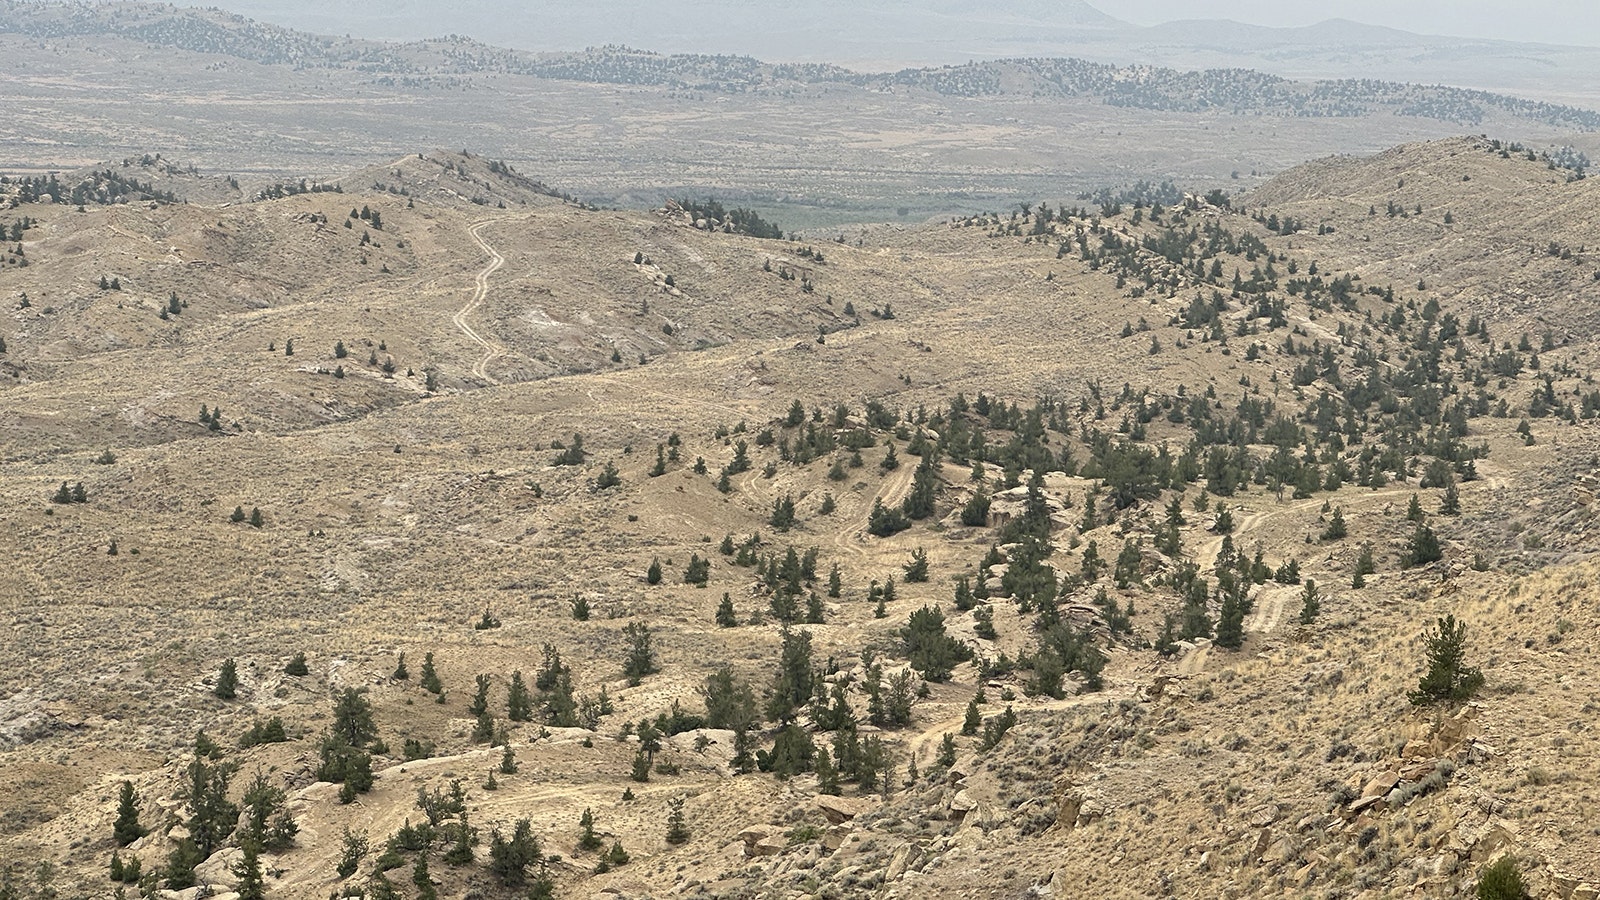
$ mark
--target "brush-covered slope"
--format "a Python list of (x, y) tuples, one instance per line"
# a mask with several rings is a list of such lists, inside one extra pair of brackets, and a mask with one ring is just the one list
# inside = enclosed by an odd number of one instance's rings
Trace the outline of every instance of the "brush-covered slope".
[[(859, 228), (816, 243), (755, 239), (680, 215), (596, 211), (549, 197), (482, 159), (434, 153), (400, 159), (323, 189), (233, 206), (19, 204), (26, 266), (5, 265), (8, 461), (0, 475), (0, 610), (16, 639), (0, 646), (0, 838), (22, 897), (41, 860), (59, 893), (109, 894), (108, 865), (138, 859), (153, 888), (232, 887), (258, 864), (270, 896), (525, 895), (529, 883), (563, 896), (1102, 896), (1463, 895), (1508, 851), (1537, 890), (1570, 894), (1596, 880), (1589, 643), (1596, 393), (1576, 301), (1551, 340), (1491, 307), (1473, 307), (1441, 279), (1401, 277), (1385, 244), (1362, 256), (1358, 215), (1270, 228), (1267, 210), (1375, 189), (1313, 169), (1242, 199), (1248, 214), (1193, 196), (1159, 209), (1125, 198), (1086, 210), (1056, 199), (917, 229)], [(1439, 207), (1517, 196), (1531, 169), (1458, 143), (1399, 150), (1438, 175)], [(1447, 613), (1466, 623), (1465, 663), (1485, 676), (1473, 698), (1415, 704), (1428, 631)], [(124, 780), (146, 834), (119, 849), (113, 825)], [(1558, 217), (1549, 240), (1582, 244)], [(1418, 222), (1379, 214), (1398, 236)]]

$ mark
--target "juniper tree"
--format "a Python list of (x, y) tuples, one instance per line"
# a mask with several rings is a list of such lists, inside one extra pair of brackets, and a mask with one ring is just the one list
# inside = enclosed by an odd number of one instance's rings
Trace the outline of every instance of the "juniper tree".
[(213, 688), (212, 693), (218, 698), (227, 700), (235, 698), (238, 680), (235, 659), (229, 658), (222, 665)]
[(728, 591), (724, 593), (715, 614), (715, 622), (719, 627), (730, 628), (738, 625), (736, 613)]
[(669, 844), (676, 845), (685, 843), (692, 837), (687, 827), (684, 811), (684, 798), (675, 798), (669, 802), (669, 809), (665, 839)]
[(950, 679), (954, 666), (970, 658), (971, 652), (966, 646), (946, 633), (943, 614), (937, 606), (925, 606), (913, 612), (900, 634), (910, 665), (928, 681), (941, 682)]
[(378, 735), (373, 719), (371, 705), (362, 693), (353, 688), (346, 687), (338, 696), (335, 703), (331, 731), (351, 747), (364, 747)]
[(299, 677), (309, 674), (309, 670), (304, 652), (297, 652), (286, 665), (284, 670), (287, 675)]
[(1321, 535), (1321, 539), (1325, 541), (1343, 539), (1348, 533), (1347, 527), (1341, 507), (1335, 507), (1328, 523)]
[(481, 718), (488, 710), (488, 693), (490, 685), (490, 677), (485, 674), (477, 674), (475, 678), (476, 689), (472, 700), (468, 707), (470, 713)]
[(265, 884), (259, 858), (260, 848), (254, 840), (241, 841), (242, 854), (239, 860), (230, 868), (237, 880), (234, 890), (240, 900), (265, 900)]
[(1436, 629), (1425, 635), (1428, 669), (1419, 682), (1418, 688), (1408, 694), (1409, 701), (1418, 706), (1442, 702), (1461, 702), (1473, 696), (1484, 682), (1484, 677), (1479, 669), (1465, 665), (1466, 624), (1457, 621), (1453, 614), (1438, 619)]
[(516, 670), (512, 675), (507, 698), (507, 718), (514, 722), (521, 722), (530, 721), (532, 717), (533, 698), (531, 693), (526, 686), (520, 671)]
[(520, 818), (514, 824), (512, 836), (508, 839), (497, 828), (491, 829), (489, 856), (489, 870), (505, 887), (519, 887), (526, 882), (528, 867), (542, 860), (542, 852), (532, 831), (530, 819)]
[(974, 695), (967, 705), (961, 733), (968, 736), (977, 734), (983, 720), (979, 704), (978, 696)]
[(1430, 527), (1424, 523), (1419, 522), (1409, 540), (1405, 560), (1406, 566), (1411, 567), (1432, 563), (1442, 558), (1442, 550), (1437, 537)]
[(911, 559), (902, 566), (906, 583), (919, 583), (928, 581), (929, 564), (925, 550), (919, 546), (913, 550)]
[(137, 795), (131, 781), (123, 780), (119, 788), (119, 794), (117, 815), (113, 828), (114, 838), (118, 846), (126, 847), (146, 834), (147, 830), (139, 822)]
[(443, 693), (442, 683), (435, 669), (433, 659), (433, 653), (430, 651), (425, 653), (425, 657), (420, 676), (420, 685), (424, 690), (442, 697)]
[(659, 671), (655, 661), (650, 630), (643, 622), (633, 622), (624, 627), (623, 633), (628, 643), (628, 649), (624, 664), (624, 673), (630, 685), (635, 686), (641, 683), (642, 678)]
[(580, 835), (578, 846), (580, 850), (589, 851), (597, 850), (604, 846), (603, 842), (596, 832), (594, 824), (594, 818), (591, 809), (586, 807), (580, 818)]
[(1299, 622), (1303, 625), (1313, 624), (1320, 610), (1320, 601), (1319, 592), (1315, 580), (1307, 578), (1302, 593), (1302, 609), (1299, 615)]
[(813, 690), (812, 651), (811, 635), (804, 631), (795, 631), (784, 625), (781, 632), (780, 666), (775, 676), (767, 707), (768, 718), (785, 722), (790, 721), (811, 698)]
[(710, 567), (710, 559), (700, 557), (695, 553), (691, 553), (691, 559), (685, 569), (683, 580), (685, 584), (690, 584), (700, 587), (705, 587), (709, 579)]
[(1244, 605), (1233, 590), (1224, 594), (1220, 608), (1216, 631), (1215, 641), (1218, 645), (1231, 650), (1237, 650), (1242, 644), (1244, 636), (1243, 622), (1245, 611)]

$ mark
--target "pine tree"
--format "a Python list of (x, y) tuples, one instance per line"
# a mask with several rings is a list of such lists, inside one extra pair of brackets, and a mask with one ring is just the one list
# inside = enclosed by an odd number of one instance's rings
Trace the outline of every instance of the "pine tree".
[(982, 724), (982, 717), (977, 696), (975, 694), (967, 706), (961, 734), (970, 736), (977, 734)]
[(495, 722), (491, 714), (486, 709), (477, 715), (471, 736), (471, 740), (475, 743), (490, 743), (495, 737)]
[(417, 896), (419, 900), (435, 900), (437, 892), (432, 883), (432, 878), (428, 867), (427, 852), (425, 851), (419, 854), (413, 867), (412, 880), (418, 891)]
[(1220, 608), (1215, 638), (1217, 645), (1232, 650), (1237, 650), (1242, 644), (1244, 636), (1243, 622), (1244, 616), (1244, 605), (1233, 591), (1229, 591), (1224, 594)]
[(1425, 515), (1421, 507), (1418, 495), (1414, 492), (1411, 496), (1408, 506), (1406, 516), (1407, 521), (1420, 523), (1424, 520)]
[(582, 850), (587, 851), (597, 850), (604, 846), (602, 840), (595, 831), (594, 818), (591, 809), (586, 807), (580, 819), (580, 838), (577, 846)]
[(264, 900), (265, 896), (264, 878), (259, 859), (259, 848), (254, 840), (241, 841), (242, 847), (242, 856), (231, 869), (238, 880), (234, 889), (240, 900)]
[(227, 700), (235, 698), (237, 686), (237, 670), (235, 661), (229, 657), (222, 665), (212, 692), (218, 698)]
[(146, 830), (139, 822), (139, 818), (136, 792), (130, 781), (125, 780), (120, 784), (117, 816), (113, 828), (115, 843), (124, 848), (146, 834)]
[(296, 677), (301, 677), (309, 674), (309, 669), (304, 652), (297, 652), (286, 665), (284, 670), (285, 674)]
[(443, 693), (442, 683), (437, 674), (434, 665), (432, 651), (426, 653), (420, 676), (420, 685), (424, 690), (442, 697)]
[(249, 524), (253, 527), (260, 529), (264, 524), (264, 519), (263, 515), (259, 509), (253, 507), (249, 517)]
[(508, 775), (515, 774), (519, 768), (513, 749), (508, 742), (503, 744), (503, 750), (501, 759), (499, 765), (499, 770), (500, 774)]
[(391, 677), (395, 680), (401, 680), (399, 681), (409, 680), (409, 672), (406, 666), (405, 657), (405, 653), (401, 652), (398, 657), (397, 665)]
[(662, 568), (658, 558), (654, 558), (647, 570), (646, 575), (646, 582), (650, 585), (656, 585), (660, 583), (662, 579)]
[(1459, 490), (1453, 479), (1446, 487), (1441, 503), (1441, 515), (1453, 516), (1460, 514), (1460, 499)]
[(719, 627), (730, 628), (738, 625), (736, 613), (729, 593), (725, 592), (715, 614), (715, 622)]
[(525, 722), (531, 720), (533, 703), (531, 693), (526, 686), (520, 671), (516, 669), (512, 676), (507, 699), (507, 718), (514, 722)]
[(1407, 567), (1422, 565), (1434, 562), (1442, 558), (1442, 551), (1437, 537), (1429, 526), (1419, 522), (1408, 544), (1408, 550), (1405, 558)]
[(1328, 523), (1321, 536), (1322, 540), (1337, 540), (1346, 536), (1348, 531), (1341, 507), (1335, 507)]
[(809, 595), (804, 621), (808, 624), (823, 624), (825, 612), (822, 602), (818, 595), (813, 590)]
[(667, 830), (665, 838), (668, 844), (679, 845), (688, 842), (691, 836), (686, 824), (684, 810), (684, 798), (677, 798), (669, 802), (669, 812), (667, 820)]
[(925, 550), (919, 546), (913, 550), (910, 561), (902, 566), (906, 583), (921, 583), (928, 581), (929, 571), (929, 563)]
[(1303, 606), (1298, 618), (1301, 625), (1309, 625), (1314, 623), (1320, 610), (1320, 599), (1315, 580), (1307, 578), (1302, 593)]
[(469, 825), (467, 812), (463, 809), (460, 813), (459, 820), (454, 831), (455, 838), (450, 847), (444, 855), (444, 861), (453, 866), (463, 866), (471, 863), (474, 858), (473, 844), (475, 839), (475, 831)]
[(939, 750), (935, 762), (937, 766), (947, 769), (955, 765), (956, 759), (956, 748), (954, 736), (948, 732), (943, 734)]
[(629, 647), (624, 666), (624, 672), (631, 686), (637, 686), (644, 677), (659, 671), (654, 658), (650, 628), (642, 622), (633, 622), (624, 627), (623, 632), (628, 641)]
[(472, 714), (480, 717), (487, 712), (488, 704), (488, 692), (490, 684), (490, 678), (484, 674), (480, 674), (475, 677), (476, 688), (473, 698), (468, 707), (468, 711)]
[(573, 618), (578, 621), (586, 621), (590, 618), (591, 612), (590, 606), (585, 596), (579, 594), (572, 599), (571, 604), (571, 610)]
[(346, 687), (339, 695), (335, 702), (331, 732), (349, 746), (358, 748), (366, 746), (378, 735), (373, 719), (371, 706), (362, 693), (353, 688)]
[(1428, 669), (1420, 681), (1417, 689), (1408, 694), (1410, 701), (1419, 706), (1441, 702), (1461, 702), (1473, 696), (1485, 681), (1481, 671), (1465, 664), (1466, 625), (1457, 621), (1453, 614), (1438, 619), (1436, 630), (1426, 635)]

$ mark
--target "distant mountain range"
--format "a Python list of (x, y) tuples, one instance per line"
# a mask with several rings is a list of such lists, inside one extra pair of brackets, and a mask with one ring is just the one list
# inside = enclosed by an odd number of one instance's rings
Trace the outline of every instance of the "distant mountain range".
[(781, 62), (820, 62), (882, 70), (1009, 57), (1067, 56), (1121, 65), (1139, 63), (1186, 69), (1243, 67), (1296, 78), (1374, 78), (1501, 90), (1561, 103), (1594, 104), (1600, 100), (1600, 49), (1424, 35), (1336, 19), (1305, 27), (1271, 28), (1224, 20), (1190, 20), (1144, 28), (1119, 20), (1080, 0), (996, 0), (980, 3), (950, 0), (797, 0), (777, 6), (737, 0), (598, 0), (586, 3), (518, 2), (483, 0), (179, 0), (186, 5), (218, 7), (263, 21), (321, 33), (391, 40), (414, 40), (456, 34), (522, 50), (565, 51), (619, 43), (669, 53), (745, 54)]

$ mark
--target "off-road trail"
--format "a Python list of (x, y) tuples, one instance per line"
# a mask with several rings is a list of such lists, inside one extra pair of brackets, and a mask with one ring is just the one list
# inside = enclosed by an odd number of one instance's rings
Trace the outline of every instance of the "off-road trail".
[(493, 220), (484, 220), (469, 226), (468, 231), (474, 240), (489, 257), (489, 263), (475, 276), (475, 288), (471, 300), (454, 315), (452, 320), (460, 331), (483, 348), (486, 353), (472, 366), (472, 375), (494, 385), (501, 383), (488, 373), (487, 367), (506, 352), (504, 346), (482, 336), (468, 324), (467, 318), (477, 310), (487, 296), (490, 276), (504, 264), (504, 259), (484, 238), (481, 233)]
[[(985, 719), (1002, 712), (1006, 706), (1012, 706), (1022, 712), (1033, 713), (1056, 711), (1095, 704), (1110, 705), (1135, 695), (1134, 686), (1130, 683), (1111, 686), (1097, 692), (1079, 694), (1057, 699), (1019, 699), (1011, 703), (1006, 703), (993, 696), (984, 711)], [(907, 742), (908, 758), (924, 768), (932, 765), (945, 734), (960, 735), (966, 717), (964, 710), (962, 715), (925, 726)]]
[[(903, 464), (885, 479), (874, 499), (881, 499), (885, 507), (893, 507), (900, 504), (911, 487), (916, 467)], [(862, 546), (861, 536), (866, 530), (870, 521), (870, 506), (868, 512), (844, 524), (834, 535), (833, 542), (840, 550), (862, 556), (866, 556), (866, 551)]]

